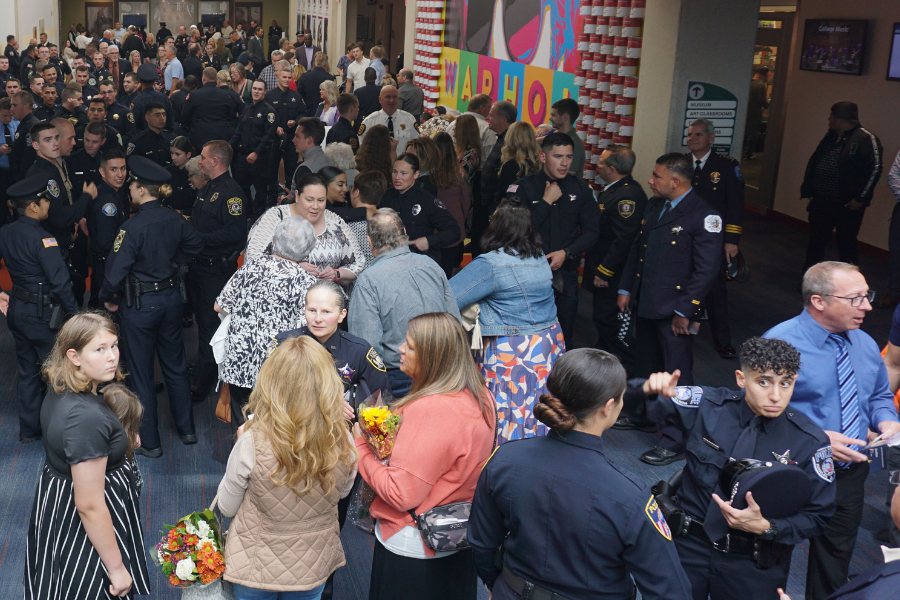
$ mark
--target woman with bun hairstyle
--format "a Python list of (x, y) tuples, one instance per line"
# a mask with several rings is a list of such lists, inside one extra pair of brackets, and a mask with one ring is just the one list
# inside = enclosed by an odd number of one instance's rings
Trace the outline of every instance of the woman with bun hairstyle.
[(204, 248), (203, 239), (182, 215), (163, 206), (161, 200), (171, 195), (170, 172), (145, 157), (133, 156), (127, 160), (131, 178), (129, 187), (131, 202), (139, 206), (138, 211), (121, 226), (106, 264), (106, 278), (100, 292), (100, 300), (108, 310), (120, 313), (123, 352), (130, 374), (130, 386), (142, 403), (145, 410), (140, 432), (142, 445), (134, 452), (154, 459), (163, 454), (158, 430), (157, 401), (154, 378), (154, 356), (158, 359), (168, 395), (170, 412), (183, 444), (197, 443), (191, 404), (191, 396), (183, 336), (183, 309), (179, 268)]
[[(491, 591), (493, 600), (518, 600), (527, 588), (533, 586), (532, 597), (562, 597), (572, 600), (629, 600), (635, 597), (634, 582), (645, 600), (691, 600), (691, 587), (682, 567), (669, 529), (650, 489), (607, 459), (603, 434), (613, 426), (623, 406), (627, 374), (615, 356), (597, 349), (579, 349), (566, 353), (557, 362), (533, 414), (551, 429), (550, 434), (500, 446), (482, 471), (476, 489), (468, 530), (478, 575)], [(494, 564), (501, 544), (504, 549), (502, 565)]]

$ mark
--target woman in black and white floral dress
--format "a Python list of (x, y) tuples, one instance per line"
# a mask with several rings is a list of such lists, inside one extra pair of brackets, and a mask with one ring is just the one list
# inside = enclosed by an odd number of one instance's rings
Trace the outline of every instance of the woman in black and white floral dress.
[(243, 421), (242, 408), (247, 402), (267, 353), (268, 346), (278, 333), (305, 326), (305, 298), (307, 290), (317, 281), (302, 265), (301, 261), (305, 259), (316, 244), (316, 235), (309, 221), (299, 216), (288, 216), (274, 228), (270, 252), (248, 262), (232, 276), (216, 300), (215, 310), (232, 317), (227, 333), (225, 357), (221, 369), (220, 378), (230, 386), (233, 426), (239, 426)]

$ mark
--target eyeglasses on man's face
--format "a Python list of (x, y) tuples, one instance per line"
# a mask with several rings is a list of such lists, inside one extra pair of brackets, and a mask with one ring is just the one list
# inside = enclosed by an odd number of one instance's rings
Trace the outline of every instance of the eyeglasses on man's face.
[(859, 307), (864, 299), (868, 301), (870, 304), (874, 301), (875, 295), (874, 291), (869, 290), (866, 294), (852, 297), (845, 297), (828, 294), (822, 294), (823, 297), (832, 297), (849, 301), (852, 307)]

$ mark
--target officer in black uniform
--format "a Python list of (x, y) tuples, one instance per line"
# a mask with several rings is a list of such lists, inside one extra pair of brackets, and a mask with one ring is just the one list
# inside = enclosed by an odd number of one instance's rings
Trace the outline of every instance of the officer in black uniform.
[(41, 92), (41, 102), (34, 108), (33, 113), (35, 117), (44, 122), (49, 122), (55, 115), (58, 109), (57, 100), (57, 92), (55, 87), (45, 84)]
[(80, 149), (83, 145), (83, 129), (88, 123), (90, 119), (86, 110), (82, 105), (81, 94), (76, 88), (65, 88), (62, 93), (62, 103), (58, 106), (53, 118), (63, 118), (70, 122), (76, 131), (76, 149)]
[(130, 371), (129, 384), (145, 408), (140, 431), (142, 445), (135, 452), (151, 458), (162, 456), (161, 442), (158, 430), (157, 401), (154, 380), (154, 356), (158, 359), (168, 395), (170, 411), (183, 444), (193, 444), (197, 442), (193, 418), (182, 325), (182, 283), (178, 266), (203, 249), (203, 240), (181, 215), (161, 205), (159, 198), (167, 195), (170, 190), (163, 184), (171, 178), (165, 169), (143, 157), (132, 157), (127, 161), (131, 177), (129, 188), (132, 203), (140, 205), (138, 212), (122, 225), (115, 237), (105, 270), (106, 279), (99, 295), (107, 309), (120, 312), (123, 352)]
[[(646, 377), (655, 372), (680, 370), (682, 383), (693, 386), (693, 339), (691, 322), (699, 321), (703, 300), (722, 267), (722, 221), (720, 216), (693, 191), (690, 184), (692, 173), (688, 159), (681, 153), (669, 153), (657, 159), (649, 184), (655, 196), (649, 202), (620, 283), (618, 302), (620, 311), (630, 310), (635, 319), (636, 341), (636, 376)], [(662, 427), (662, 441), (640, 457), (645, 462), (657, 466), (683, 459), (682, 432), (670, 427)]]
[(106, 124), (112, 128), (120, 135), (121, 139), (120, 143), (124, 149), (132, 139), (136, 133), (134, 116), (130, 108), (117, 102), (114, 88), (108, 84), (103, 84), (99, 90), (99, 94), (106, 104)]
[(202, 173), (209, 178), (209, 182), (199, 190), (192, 210), (190, 222), (205, 242), (205, 247), (201, 255), (194, 257), (190, 266), (191, 274), (188, 283), (188, 291), (198, 327), (198, 364), (196, 370), (196, 381), (192, 391), (194, 402), (200, 402), (204, 400), (217, 379), (217, 367), (209, 342), (221, 322), (213, 308), (216, 299), (224, 286), (237, 269), (237, 258), (245, 247), (247, 234), (246, 198), (241, 187), (228, 173), (233, 154), (230, 146), (226, 141), (217, 140), (207, 143), (201, 151), (200, 166)]
[(89, 124), (84, 131), (84, 147), (66, 157), (65, 161), (72, 185), (73, 190), (83, 189), (84, 184), (90, 182), (99, 187), (102, 182), (102, 178), (99, 172), (101, 157), (103, 151), (105, 131), (103, 124)]
[(173, 111), (168, 97), (161, 93), (155, 91), (153, 87), (158, 75), (156, 67), (149, 63), (145, 63), (138, 68), (137, 74), (141, 82), (142, 91), (132, 104), (131, 109), (135, 122), (136, 132), (144, 131), (148, 127), (145, 118), (145, 105), (150, 102), (159, 102), (164, 106), (166, 113), (166, 123), (164, 129), (171, 132), (174, 126)]
[(50, 205), (46, 176), (35, 175), (25, 178), (8, 188), (8, 194), (18, 209), (19, 217), (16, 221), (0, 229), (0, 257), (4, 260), (13, 284), (8, 307), (5, 311), (8, 326), (15, 339), (18, 375), (17, 389), (20, 439), (24, 444), (41, 438), (40, 411), (42, 400), (40, 366), (51, 350), (56, 336), (56, 331), (62, 323), (62, 312), (74, 313), (78, 307), (70, 285), (68, 270), (60, 252), (57, 241), (40, 226), (49, 214)]
[[(738, 161), (731, 157), (718, 154), (711, 147), (715, 139), (715, 127), (711, 121), (701, 118), (692, 122), (688, 130), (687, 145), (691, 152), (687, 155), (694, 169), (692, 184), (695, 191), (723, 218), (724, 262), (729, 262), (738, 252), (743, 220), (744, 202), (744, 181)], [(732, 343), (729, 324), (726, 285), (726, 273), (724, 267), (719, 273), (704, 303), (715, 348), (722, 358), (730, 359), (737, 355)]]
[(283, 159), (285, 178), (287, 182), (293, 177), (299, 159), (293, 142), (298, 119), (304, 114), (304, 104), (298, 92), (289, 88), (291, 81), (291, 70), (276, 71), (278, 85), (266, 93), (265, 100), (276, 110), (276, 136), (270, 161), (269, 188), (269, 204), (274, 204), (278, 195), (278, 176), (279, 164)]
[(105, 281), (105, 268), (108, 257), (113, 248), (113, 243), (120, 228), (129, 216), (129, 191), (125, 184), (127, 177), (126, 155), (121, 150), (113, 149), (100, 156), (100, 168), (101, 182), (98, 187), (98, 196), (92, 202), (86, 216), (90, 238), (91, 290), (89, 306), (93, 308), (100, 308), (100, 292)]
[(97, 87), (104, 82), (112, 82), (113, 78), (111, 73), (106, 67), (106, 60), (103, 54), (99, 50), (91, 57), (91, 63), (89, 66), (89, 84), (93, 87)]
[[(121, 149), (124, 153), (125, 147), (122, 136), (114, 128), (107, 124), (106, 120), (107, 114), (107, 107), (104, 98), (97, 97), (92, 99), (89, 105), (87, 115), (90, 123), (97, 124), (103, 131), (101, 135), (103, 139), (102, 145), (100, 151), (105, 152), (111, 149)], [(79, 142), (83, 145), (86, 126), (76, 131)], [(94, 127), (95, 135), (99, 132), (97, 127)]]
[(127, 156), (143, 156), (165, 168), (171, 165), (171, 143), (175, 136), (170, 132), (164, 130), (166, 118), (165, 107), (160, 103), (153, 101), (141, 105), (145, 111), (144, 118), (148, 127), (136, 135), (128, 145), (126, 151)]
[(85, 64), (80, 66), (76, 67), (74, 80), (81, 86), (83, 103), (86, 104), (95, 96), (99, 93), (98, 88), (89, 84), (89, 80), (90, 80), (88, 68)]
[(635, 238), (638, 234), (647, 204), (647, 196), (641, 186), (630, 176), (636, 159), (634, 152), (629, 147), (612, 144), (603, 151), (597, 164), (599, 173), (606, 185), (599, 197), (600, 216), (598, 242), (586, 252), (584, 273), (582, 286), (593, 293), (593, 320), (598, 332), (598, 340), (595, 347), (617, 355), (628, 373), (632, 373), (635, 365), (634, 337), (625, 333), (629, 328), (623, 328), (617, 303), (619, 285), (626, 262)]
[(276, 111), (265, 99), (265, 83), (261, 80), (254, 80), (251, 91), (254, 104), (244, 107), (239, 124), (230, 140), (234, 155), (232, 170), (235, 179), (244, 190), (245, 198), (251, 198), (251, 184), (256, 190), (256, 195), (253, 201), (251, 219), (260, 216), (266, 209), (271, 170), (268, 166), (272, 152), (272, 147), (276, 138)]
[(181, 127), (188, 132), (188, 136), (195, 148), (202, 148), (209, 140), (230, 140), (238, 123), (238, 119), (245, 107), (239, 96), (230, 90), (217, 87), (216, 80), (216, 70), (210, 66), (203, 70), (202, 85), (190, 93), (185, 103), (181, 117)]
[[(186, 136), (176, 136), (171, 145), (173, 156), (173, 163), (167, 169), (172, 177), (169, 183), (173, 190), (172, 194), (165, 200), (165, 205), (178, 211), (183, 215), (190, 216), (193, 205), (196, 198), (196, 191), (191, 184), (186, 164), (192, 157), (196, 155), (196, 151)], [(174, 156), (175, 151), (185, 154), (185, 162), (181, 166), (175, 165)]]
[(409, 153), (404, 153), (399, 156), (394, 164), (395, 173), (393, 187), (388, 189), (378, 205), (382, 208), (391, 208), (399, 214), (410, 241), (410, 251), (427, 255), (440, 264), (440, 250), (459, 240), (461, 232), (455, 218), (438, 199), (416, 183), (420, 169), (418, 157)]
[(541, 146), (542, 170), (517, 181), (507, 189), (506, 196), (516, 193), (532, 211), (537, 229), (541, 237), (545, 254), (554, 273), (554, 292), (559, 322), (568, 348), (574, 348), (574, 329), (578, 300), (578, 270), (581, 254), (596, 244), (598, 236), (599, 210), (588, 183), (568, 173), (573, 157), (573, 147), (571, 139), (566, 134), (556, 133), (544, 137)]
[(344, 93), (339, 95), (336, 104), (339, 115), (339, 119), (328, 132), (326, 138), (326, 145), (336, 142), (347, 143), (352, 149), (355, 155), (359, 146), (358, 131), (359, 127), (354, 127), (353, 124), (357, 118), (359, 113), (359, 99), (353, 94)]
[(490, 458), (479, 477), (467, 530), (477, 573), (491, 591), (493, 600), (614, 598), (623, 600), (635, 597), (635, 582), (645, 600), (690, 600), (690, 585), (680, 564), (670, 530), (646, 484), (607, 459), (604, 432), (612, 426), (622, 407), (621, 396), (626, 387), (626, 373), (614, 356), (600, 350), (583, 348), (565, 353), (556, 363), (547, 382), (548, 392), (535, 407), (534, 415), (552, 429), (548, 435), (504, 443)]
[(30, 94), (26, 91), (22, 91), (12, 96), (12, 108), (13, 116), (20, 121), (14, 137), (13, 150), (10, 155), (10, 169), (13, 180), (19, 180), (26, 174), (36, 159), (36, 153), (32, 146), (30, 131), (33, 126), (40, 122), (32, 113), (32, 104), (30, 100)]
[[(776, 589), (786, 587), (793, 546), (822, 532), (835, 509), (834, 467), (829, 437), (803, 414), (788, 407), (801, 361), (800, 352), (783, 340), (751, 338), (741, 346), (741, 369), (735, 372), (740, 392), (722, 388), (676, 386), (680, 381), (677, 373), (656, 373), (647, 380), (631, 380), (625, 395), (625, 411), (661, 423), (672, 423), (687, 435), (687, 460), (675, 501), (677, 508), (660, 498), (661, 506), (683, 510), (685, 519), (667, 512), (683, 567), (690, 580), (694, 599), (731, 600), (777, 598)], [(746, 494), (721, 487), (720, 475), (730, 460), (751, 459), (800, 467), (810, 482), (800, 482), (810, 493), (809, 500), (797, 510), (781, 508), (794, 501), (781, 493), (775, 498)], [(664, 485), (654, 488), (659, 496), (667, 496)], [(781, 511), (791, 514), (778, 518), (771, 516)], [(790, 490), (799, 495), (799, 484)]]

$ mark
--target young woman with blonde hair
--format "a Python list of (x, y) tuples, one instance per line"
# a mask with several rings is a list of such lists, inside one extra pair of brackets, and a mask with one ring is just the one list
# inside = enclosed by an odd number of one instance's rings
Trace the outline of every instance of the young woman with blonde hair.
[(536, 172), (542, 167), (539, 156), (540, 148), (536, 140), (534, 128), (527, 122), (519, 121), (510, 126), (506, 133), (504, 146), (501, 152), (501, 165), (497, 188), (498, 192), (497, 203), (502, 198), (509, 186), (519, 179)]
[(135, 474), (126, 458), (130, 439), (119, 420), (98, 394), (98, 385), (125, 378), (119, 367), (118, 335), (114, 323), (103, 313), (87, 312), (75, 315), (61, 329), (42, 370), (50, 388), (41, 408), (41, 423), (46, 460), (38, 484), (29, 525), (25, 563), (25, 596), (26, 600), (64, 597), (68, 598), (91, 599), (150, 593)]
[(355, 442), (360, 458), (359, 469), (363, 478), (377, 494), (369, 512), (376, 518), (376, 537), (369, 594), (370, 600), (419, 600), (423, 598), (443, 600), (474, 600), (477, 595), (477, 582), (471, 550), (436, 553), (425, 546), (408, 509), (419, 515), (439, 505), (472, 500), (479, 475), (492, 450), (496, 416), (494, 402), (472, 357), (466, 335), (457, 319), (446, 313), (426, 313), (410, 320), (405, 343), (400, 348), (401, 370), (414, 380), (409, 393), (390, 407), (403, 417), (388, 466), (381, 463), (361, 436), (358, 424), (354, 426)]
[(318, 600), (330, 574), (346, 563), (339, 536), (337, 502), (349, 493), (355, 477), (356, 459), (344, 416), (344, 386), (336, 371), (333, 358), (318, 341), (305, 335), (282, 342), (263, 364), (245, 412), (254, 415), (238, 430), (238, 439), (229, 458), (225, 475), (218, 488), (218, 505), (224, 516), (233, 517), (225, 548), (226, 580), (232, 582), (236, 600), (260, 598), (263, 589), (294, 600)]

